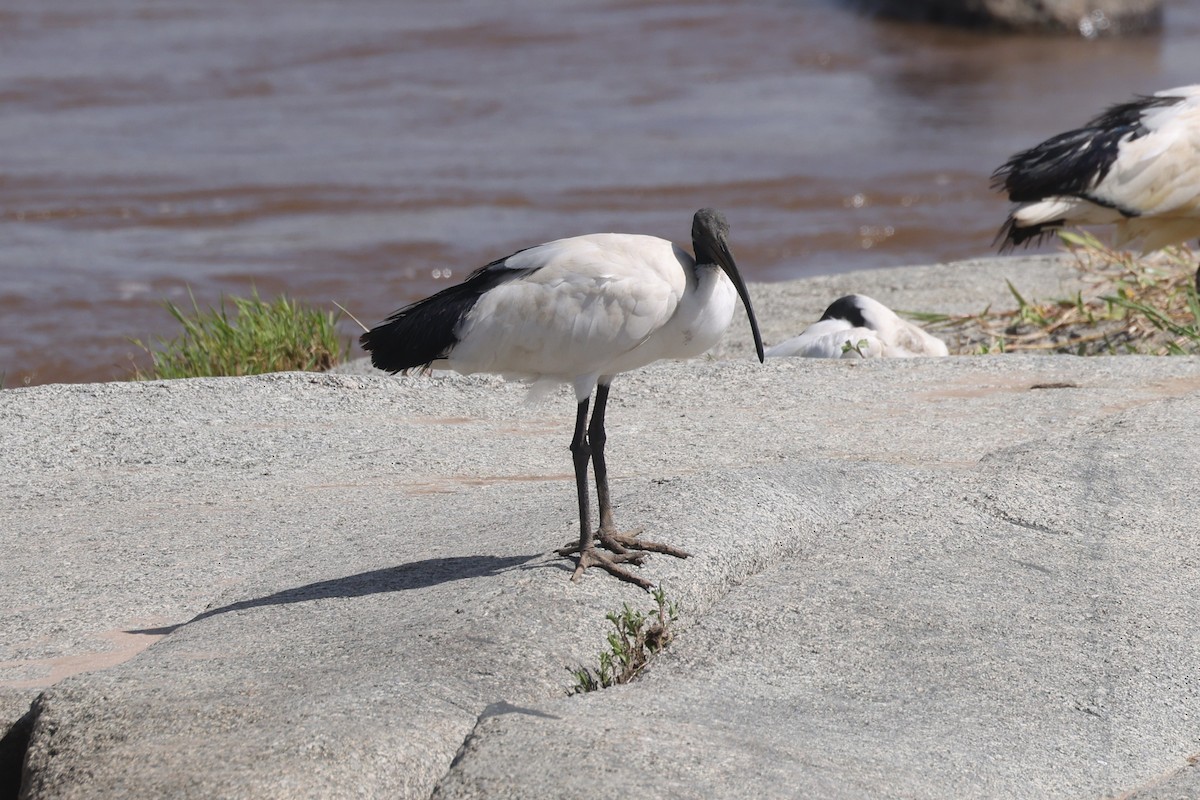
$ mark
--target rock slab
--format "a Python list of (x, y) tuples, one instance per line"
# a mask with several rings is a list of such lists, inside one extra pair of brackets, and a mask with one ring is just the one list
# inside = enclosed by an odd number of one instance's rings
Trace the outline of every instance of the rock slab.
[[(618, 522), (692, 551), (686, 562), (654, 555), (643, 570), (683, 606), (676, 641), (635, 684), (572, 697), (570, 668), (596, 662), (614, 608), (653, 605), (643, 592), (599, 574), (572, 585), (569, 564), (550, 553), (577, 532), (568, 450), (574, 404), (569, 391), (529, 407), (522, 387), (490, 378), (282, 374), (255, 378), (41, 387), (0, 392), (0, 502), (4, 607), (0, 637), (0, 707), (22, 764), (0, 782), (22, 798), (401, 797), (797, 797), (1043, 798), (1196, 796), (1200, 706), (1194, 455), (1200, 446), (1200, 358), (994, 356), (883, 362), (752, 361), (748, 332), (735, 329), (717, 359), (659, 364), (619, 378), (610, 401), (609, 449)], [(840, 292), (863, 291), (901, 309), (974, 310), (1038, 279), (1072, 292), (1070, 271), (1053, 264), (1012, 260), (752, 287), (768, 342), (794, 334)], [(935, 276), (943, 288), (934, 305), (920, 303)]]

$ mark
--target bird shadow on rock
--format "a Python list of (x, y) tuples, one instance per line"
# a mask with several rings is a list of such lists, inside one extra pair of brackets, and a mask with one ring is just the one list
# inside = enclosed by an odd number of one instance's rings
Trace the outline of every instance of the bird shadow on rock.
[(523, 566), (542, 554), (516, 556), (468, 556), (426, 559), (392, 567), (364, 572), (287, 589), (262, 597), (249, 599), (206, 610), (185, 622), (159, 627), (128, 630), (127, 633), (162, 636), (169, 634), (184, 626), (216, 615), (267, 606), (283, 605), (325, 599), (350, 598), (429, 587), (453, 581), (492, 576), (511, 569)]

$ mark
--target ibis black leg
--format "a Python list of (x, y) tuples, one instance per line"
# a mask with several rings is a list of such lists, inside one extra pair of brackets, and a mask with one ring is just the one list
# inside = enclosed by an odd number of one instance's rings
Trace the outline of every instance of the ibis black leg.
[(642, 540), (636, 537), (641, 529), (622, 534), (615, 529), (609, 490), (607, 469), (604, 451), (606, 436), (604, 425), (609, 386), (602, 383), (597, 386), (596, 397), (588, 432), (588, 439), (592, 452), (591, 456), (595, 475), (600, 518), (599, 538), (604, 547), (616, 553), (625, 553), (630, 549), (657, 552), (683, 558), (688, 556), (687, 552), (671, 546)]
[[(578, 405), (575, 430), (570, 449), (573, 457), (580, 517), (580, 537), (578, 543), (557, 550), (560, 555), (578, 554), (578, 564), (571, 580), (578, 580), (588, 567), (596, 566), (623, 580), (636, 584), (648, 590), (654, 587), (649, 581), (631, 572), (622, 565), (628, 564), (641, 565), (647, 551), (662, 553), (682, 558), (688, 557), (688, 552), (670, 546), (642, 540), (636, 535), (640, 532), (618, 533), (614, 525), (604, 448), (606, 440), (605, 418), (609, 388), (608, 384), (598, 384), (591, 418), (588, 422), (588, 399)], [(593, 534), (590, 518), (587, 472), (589, 460), (593, 464), (600, 515), (600, 528)], [(611, 554), (601, 552), (596, 547), (596, 538)]]
[(574, 436), (570, 446), (573, 460), (579, 508), (580, 531), (579, 548), (585, 550), (593, 547), (593, 534), (590, 519), (590, 505), (588, 499), (588, 485), (587, 470), (591, 455), (591, 449), (587, 440), (586, 427), (588, 408), (588, 399), (584, 399), (577, 407), (577, 417)]
[(592, 460), (596, 485), (600, 517), (600, 528), (603, 533), (610, 533), (614, 530), (604, 451), (606, 436), (604, 424), (609, 388), (605, 383), (597, 385), (595, 404), (587, 434), (592, 451)]
[(573, 459), (576, 480), (580, 525), (580, 536), (577, 544), (561, 548), (557, 552), (563, 556), (578, 552), (578, 563), (571, 580), (578, 580), (589, 566), (597, 566), (618, 578), (638, 585), (646, 589), (653, 588), (650, 582), (628, 571), (621, 564), (640, 564), (644, 557), (643, 553), (629, 553), (623, 549), (610, 555), (599, 552), (595, 547), (590, 517), (587, 468), (594, 451), (589, 441), (587, 422), (588, 399), (578, 404), (575, 432), (570, 448)]

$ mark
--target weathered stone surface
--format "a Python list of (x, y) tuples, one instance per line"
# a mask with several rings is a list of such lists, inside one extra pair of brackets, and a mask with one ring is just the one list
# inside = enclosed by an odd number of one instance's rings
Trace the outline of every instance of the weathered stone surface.
[[(574, 404), (568, 392), (528, 407), (521, 387), (489, 378), (292, 374), (236, 379), (40, 387), (0, 392), (0, 592), (0, 708), (9, 726), (35, 704), (22, 778), (24, 798), (429, 797), (603, 797), (639, 790), (647, 796), (1081, 797), (1132, 792), (1155, 799), (1196, 786), (1188, 758), (1200, 751), (1195, 533), (1200, 359), (995, 356), (895, 362), (752, 361), (748, 332), (736, 326), (718, 358), (651, 366), (613, 384), (609, 444), (618, 522), (693, 551), (685, 562), (654, 555), (643, 570), (684, 606), (679, 638), (638, 684), (571, 698), (569, 667), (593, 662), (604, 641), (606, 612), (648, 597), (601, 574), (571, 585), (568, 565), (550, 552), (576, 533), (568, 451)], [(838, 294), (860, 290), (898, 308), (965, 312), (1009, 300), (1005, 277), (1037, 296), (1072, 293), (1073, 272), (1060, 261), (1008, 259), (751, 287), (768, 342), (795, 334)]]
[[(1189, 641), (1200, 603), (1181, 582), (1199, 577), (1192, 533), (1200, 516), (1189, 504), (1197, 482), (1183, 465), (1200, 444), (1200, 433), (1190, 419), (1200, 411), (1200, 376), (1182, 376), (1157, 399), (1084, 412), (1070, 395), (1105, 393), (1086, 367), (1059, 373), (1076, 388), (1020, 390), (979, 381), (980, 394), (948, 402), (962, 413), (995, 421), (1052, 402), (1073, 417), (1015, 445), (991, 450), (971, 466), (953, 467), (908, 444), (892, 450), (893, 432), (864, 457), (927, 467), (926, 479), (904, 487), (861, 485), (874, 501), (799, 534), (796, 550), (739, 585), (697, 619), (640, 681), (618, 690), (535, 705), (534, 713), (490, 718), (479, 724), (435, 796), (443, 798), (548, 797), (821, 798), (1111, 797), (1146, 786), (1147, 797), (1179, 797), (1197, 750), (1200, 646)], [(897, 419), (927, 431), (940, 424), (885, 401)], [(881, 407), (870, 401), (860, 409), (874, 419)], [(885, 378), (879, 392), (893, 396), (894, 384)]]

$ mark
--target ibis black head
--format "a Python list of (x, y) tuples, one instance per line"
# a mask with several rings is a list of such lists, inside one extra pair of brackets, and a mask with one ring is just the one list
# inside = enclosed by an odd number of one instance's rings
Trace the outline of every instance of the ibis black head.
[(875, 329), (877, 326), (869, 324), (864, 313), (864, 305), (857, 295), (848, 295), (837, 299), (827, 307), (819, 321), (838, 319), (844, 320), (854, 327)]
[(705, 208), (695, 212), (693, 221), (692, 234), (696, 263), (700, 265), (716, 265), (726, 274), (734, 286), (745, 307), (752, 330), (757, 354), (760, 362), (764, 362), (764, 348), (759, 329), (747, 289), (741, 277), (728, 245), (729, 226), (723, 215), (715, 209)]

